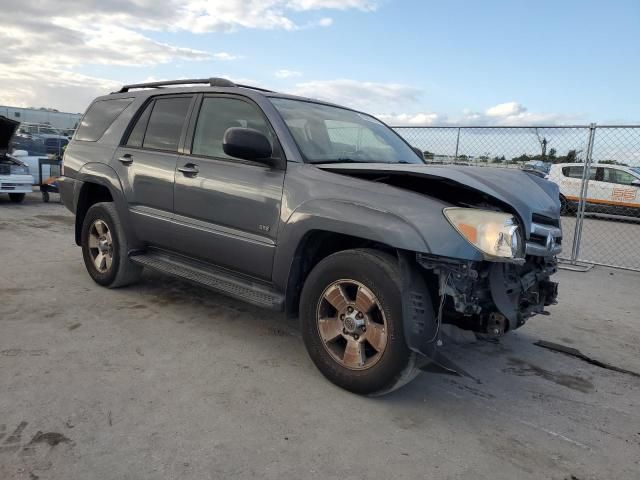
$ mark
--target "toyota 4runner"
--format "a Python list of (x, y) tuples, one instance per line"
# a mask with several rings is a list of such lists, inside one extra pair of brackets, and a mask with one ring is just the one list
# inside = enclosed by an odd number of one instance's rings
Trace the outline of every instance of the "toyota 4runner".
[(90, 105), (66, 151), (60, 187), (63, 202), (76, 215), (75, 236), (90, 276), (103, 287), (119, 287), (136, 281), (146, 266), (243, 300), (300, 318), (303, 340), (315, 365), (329, 380), (350, 391), (365, 394), (386, 393), (410, 381), (427, 362), (445, 362), (445, 324), (495, 337), (524, 325), (526, 320), (557, 300), (557, 284), (551, 281), (562, 240), (558, 186), (521, 170), (428, 165), (397, 133), (370, 115), (336, 105), (235, 84), (222, 78), (132, 84), (97, 99)]

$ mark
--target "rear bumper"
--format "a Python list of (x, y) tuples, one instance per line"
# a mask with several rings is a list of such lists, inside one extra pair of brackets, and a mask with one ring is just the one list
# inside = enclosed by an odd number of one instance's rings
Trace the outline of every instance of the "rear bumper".
[(75, 214), (76, 212), (76, 202), (77, 196), (76, 192), (78, 192), (79, 186), (82, 182), (72, 178), (63, 176), (58, 178), (58, 182), (60, 195), (62, 201), (66, 208)]
[(0, 193), (28, 193), (32, 192), (32, 185), (34, 180), (31, 175), (2, 175), (0, 178)]

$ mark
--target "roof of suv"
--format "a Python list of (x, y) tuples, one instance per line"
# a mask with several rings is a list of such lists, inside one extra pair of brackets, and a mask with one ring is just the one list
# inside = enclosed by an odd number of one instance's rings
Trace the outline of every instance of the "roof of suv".
[[(273, 97), (305, 101), (352, 110), (347, 107), (312, 98), (281, 93), (258, 87), (241, 84), (237, 84), (225, 78), (213, 77), (206, 79), (184, 79), (125, 85), (118, 92), (112, 92), (109, 96), (100, 97), (100, 99), (138, 96), (140, 95), (149, 96), (160, 93), (197, 93), (206, 92), (227, 93), (240, 90), (244, 94), (250, 97), (254, 96)], [(137, 92), (131, 92), (131, 90), (140, 90)], [(169, 89), (165, 87), (174, 87)]]

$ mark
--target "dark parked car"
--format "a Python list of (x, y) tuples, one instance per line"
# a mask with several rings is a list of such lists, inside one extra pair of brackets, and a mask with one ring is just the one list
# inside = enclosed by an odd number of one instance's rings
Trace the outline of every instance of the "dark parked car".
[(97, 283), (113, 288), (137, 281), (144, 266), (159, 270), (263, 307), (300, 317), (303, 339), (313, 361), (329, 380), (353, 392), (368, 394), (386, 393), (410, 381), (425, 363), (445, 361), (442, 352), (447, 343), (441, 324), (496, 336), (515, 329), (556, 300), (557, 284), (550, 280), (561, 245), (558, 186), (541, 178), (516, 170), (463, 167), (430, 166), (393, 130), (369, 115), (332, 104), (234, 84), (217, 78), (130, 85), (92, 102), (65, 153), (65, 176), (60, 181), (63, 202), (76, 216), (75, 241), (81, 247), (88, 272)]

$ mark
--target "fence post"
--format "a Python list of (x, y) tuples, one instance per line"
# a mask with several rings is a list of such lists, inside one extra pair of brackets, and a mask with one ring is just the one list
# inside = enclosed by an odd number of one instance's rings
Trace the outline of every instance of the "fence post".
[(575, 265), (578, 259), (580, 252), (581, 241), (583, 226), (584, 215), (586, 207), (586, 202), (588, 191), (588, 186), (590, 175), (590, 170), (592, 162), (593, 149), (596, 127), (596, 123), (591, 123), (589, 127), (589, 135), (584, 168), (580, 195), (573, 241), (571, 257), (571, 263)]
[(459, 143), (460, 137), (460, 133), (461, 127), (458, 127), (457, 134), (456, 145), (455, 149), (455, 153), (454, 162), (457, 162), (458, 156)]

